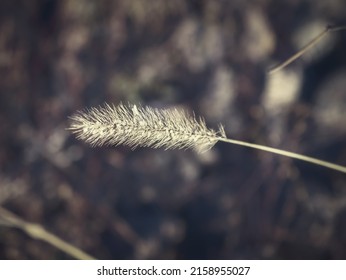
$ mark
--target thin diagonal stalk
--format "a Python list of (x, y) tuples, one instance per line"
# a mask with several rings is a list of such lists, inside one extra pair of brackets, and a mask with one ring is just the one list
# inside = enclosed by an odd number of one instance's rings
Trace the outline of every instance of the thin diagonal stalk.
[(329, 162), (318, 159), (311, 157), (283, 150), (266, 146), (255, 144), (250, 143), (242, 141), (225, 138), (219, 138), (216, 140), (225, 142), (243, 146), (259, 150), (265, 151), (292, 158), (311, 163), (317, 165), (322, 166), (338, 171), (345, 173), (346, 173), (346, 167)]
[(27, 222), (17, 216), (11, 212), (0, 206), (0, 218), (3, 219), (3, 224), (12, 227), (18, 228), (22, 230), (30, 236), (35, 239), (41, 240), (46, 242), (50, 244), (56, 248), (77, 259), (84, 260), (91, 260), (96, 259), (78, 248), (70, 244), (44, 229), (41, 225)]
[(294, 61), (300, 57), (307, 51), (319, 42), (326, 35), (331, 32), (334, 32), (342, 30), (346, 30), (346, 26), (337, 26), (335, 27), (327, 26), (324, 31), (323, 31), (313, 39), (299, 51), (283, 62), (268, 71), (268, 74), (271, 75), (281, 70)]

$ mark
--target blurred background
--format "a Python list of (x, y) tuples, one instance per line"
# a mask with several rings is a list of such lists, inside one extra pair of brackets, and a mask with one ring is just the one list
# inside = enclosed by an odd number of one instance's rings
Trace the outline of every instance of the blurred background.
[[(108, 103), (130, 102), (161, 108), (180, 107), (204, 117), (209, 127), (216, 128), (219, 123), (224, 124), (228, 137), (298, 152), (346, 166), (346, 31), (331, 33), (303, 57), (281, 71), (270, 76), (266, 73), (270, 67), (285, 60), (330, 24), (346, 24), (346, 6), (343, 0), (322, 1), (304, 0), (259, 1), (169, 0), (54, 0), (0, 0), (0, 205), (27, 221), (39, 224), (66, 241), (100, 259), (346, 259), (346, 174), (279, 156), (219, 142), (212, 150), (200, 155), (190, 151), (139, 148), (134, 151), (124, 146), (93, 148), (77, 140), (66, 129), (69, 125), (69, 116), (81, 109)], [(2, 225), (0, 216), (0, 259), (68, 259), (72, 257), (43, 242), (33, 239), (18, 229)]]

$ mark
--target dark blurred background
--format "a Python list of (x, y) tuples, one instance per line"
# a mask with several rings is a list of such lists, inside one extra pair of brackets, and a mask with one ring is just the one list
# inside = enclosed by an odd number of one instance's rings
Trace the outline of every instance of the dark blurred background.
[[(107, 103), (131, 102), (162, 108), (179, 106), (204, 117), (209, 127), (214, 128), (222, 122), (229, 137), (294, 151), (346, 166), (346, 30), (330, 34), (301, 59), (271, 77), (265, 74), (269, 67), (286, 59), (330, 24), (346, 24), (346, 6), (343, 0), (324, 1), (306, 0), (260, 0), (256, 1), (170, 0), (74, 0), (38, 1), (0, 0), (0, 205), (28, 221), (40, 224), (63, 239), (100, 259), (346, 259), (346, 175), (332, 170), (270, 154), (219, 142), (211, 151), (201, 155), (188, 151), (141, 148), (134, 151), (126, 147), (92, 148), (74, 138), (66, 129), (69, 125), (68, 117), (78, 110)], [(72, 257), (43, 242), (32, 239), (18, 229), (0, 226), (0, 259), (68, 259)]]

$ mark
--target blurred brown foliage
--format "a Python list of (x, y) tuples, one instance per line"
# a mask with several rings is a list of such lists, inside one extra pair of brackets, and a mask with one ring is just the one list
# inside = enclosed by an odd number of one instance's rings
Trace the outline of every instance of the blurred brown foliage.
[[(66, 0), (1, 0), (0, 8), (0, 204), (24, 219), (40, 224), (63, 239), (101, 259), (346, 259), (346, 178), (343, 174), (273, 155), (219, 143), (212, 151), (200, 156), (190, 151), (170, 151), (146, 149), (131, 150), (125, 147), (92, 148), (76, 140), (65, 129), (68, 125), (68, 116), (77, 110), (110, 102), (117, 103), (127, 100), (157, 107), (176, 106), (188, 108), (203, 116), (214, 127), (220, 122), (226, 125), (226, 132), (233, 138), (274, 146), (346, 165), (346, 71), (346, 32), (335, 33), (332, 41), (317, 49), (317, 54), (309, 60), (301, 59), (283, 71), (282, 81), (274, 93), (280, 100), (279, 108), (268, 91), (267, 67), (274, 61), (282, 61), (298, 49), (293, 39), (307, 25), (317, 23), (345, 24), (346, 8), (344, 1), (280, 0), (241, 1), (127, 0), (110, 1)], [(69, 257), (47, 244), (32, 239), (16, 229), (0, 226), (0, 259), (64, 259)], [(295, 84), (295, 92), (290, 99), (286, 90)]]

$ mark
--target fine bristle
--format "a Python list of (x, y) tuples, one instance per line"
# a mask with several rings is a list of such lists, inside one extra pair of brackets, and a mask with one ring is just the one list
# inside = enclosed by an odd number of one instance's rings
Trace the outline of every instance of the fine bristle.
[(222, 125), (218, 132), (207, 128), (205, 122), (202, 118), (196, 119), (197, 117), (188, 115), (184, 110), (174, 108), (170, 109), (157, 109), (149, 107), (144, 107), (128, 104), (129, 105), (120, 104), (117, 106), (105, 104), (103, 107), (95, 108), (88, 110), (78, 112), (70, 118), (72, 122), (69, 129), (76, 134), (77, 138), (85, 141), (93, 146), (116, 145), (124, 144), (132, 148), (141, 147), (149, 147), (156, 148), (163, 147), (166, 149), (183, 149), (192, 148), (199, 152), (204, 152), (214, 146), (220, 137), (226, 138)]

